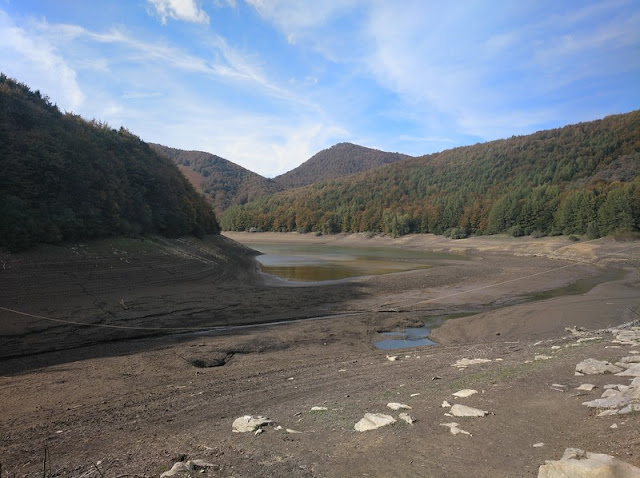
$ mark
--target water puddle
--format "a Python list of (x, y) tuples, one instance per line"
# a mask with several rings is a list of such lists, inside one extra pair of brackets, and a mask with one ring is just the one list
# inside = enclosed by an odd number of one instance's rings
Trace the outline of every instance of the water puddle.
[(598, 285), (608, 282), (615, 281), (623, 279), (626, 273), (623, 269), (609, 268), (596, 275), (578, 280), (573, 283), (563, 287), (532, 294), (527, 297), (526, 301), (535, 301), (548, 299), (565, 296), (585, 294)]
[(432, 329), (439, 327), (445, 320), (473, 315), (475, 312), (469, 313), (460, 313), (441, 316), (428, 317), (424, 319), (422, 327), (417, 327), (405, 328), (400, 331), (383, 332), (379, 334), (381, 340), (377, 340), (374, 344), (376, 348), (383, 350), (397, 350), (432, 345), (436, 345), (436, 343), (428, 338)]
[[(437, 344), (429, 338), (432, 329), (439, 327), (446, 319), (457, 318), (473, 315), (477, 312), (471, 312), (430, 318), (426, 319), (424, 327), (406, 328), (400, 331), (386, 332), (378, 334), (384, 339), (375, 342), (375, 347), (382, 350), (397, 350), (432, 345)], [(605, 283), (622, 279), (625, 275), (625, 271), (621, 269), (609, 268), (596, 275), (578, 280), (566, 286), (529, 295), (521, 302), (530, 302), (572, 295), (579, 295), (587, 293), (598, 285)]]
[(431, 330), (425, 326), (418, 328), (406, 328), (399, 332), (387, 332), (379, 334), (386, 337), (395, 337), (375, 342), (376, 348), (383, 350), (394, 350), (432, 345), (436, 344), (428, 338)]

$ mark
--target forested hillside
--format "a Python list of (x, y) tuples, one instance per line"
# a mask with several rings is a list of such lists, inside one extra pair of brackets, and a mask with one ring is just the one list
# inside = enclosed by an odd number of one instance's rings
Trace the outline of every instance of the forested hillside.
[[(182, 167), (182, 170), (196, 188), (200, 188), (207, 198), (213, 205), (217, 214), (221, 215), (223, 211), (232, 205), (244, 204), (259, 197), (277, 192), (284, 189), (272, 180), (263, 177), (225, 159), (209, 153), (197, 151), (187, 151), (168, 147), (157, 144), (149, 144), (153, 149)], [(187, 168), (191, 170), (196, 174), (190, 175)]]
[(412, 233), (432, 233), (463, 237), (469, 234), (509, 233), (513, 235), (582, 234), (597, 237), (617, 230), (640, 231), (640, 110), (630, 113), (528, 135), (448, 150), (441, 153), (410, 159), (354, 176), (287, 191), (241, 206), (228, 209), (221, 220), (223, 228), (231, 230), (257, 229), (266, 231), (335, 232), (381, 232), (397, 235)]
[(300, 166), (274, 179), (276, 183), (281, 185), (284, 190), (308, 185), (323, 181), (340, 178), (349, 175), (362, 172), (409, 158), (410, 156), (398, 153), (391, 153), (364, 147), (349, 143), (339, 143), (327, 149), (320, 151)]
[(88, 122), (77, 115), (62, 112), (38, 91), (32, 92), (28, 87), (1, 74), (0, 79), (0, 247), (20, 251), (38, 243), (48, 243), (118, 235), (153, 233), (169, 236), (196, 235), (219, 232), (219, 226), (212, 208), (193, 188), (170, 160), (159, 156), (145, 143), (125, 129), (116, 130), (95, 121)]

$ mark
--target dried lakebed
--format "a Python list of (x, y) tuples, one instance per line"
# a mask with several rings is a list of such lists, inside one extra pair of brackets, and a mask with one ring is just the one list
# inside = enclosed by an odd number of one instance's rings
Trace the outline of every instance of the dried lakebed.
[[(284, 284), (294, 286), (312, 286), (346, 279), (372, 275), (378, 275), (424, 269), (444, 264), (448, 261), (471, 261), (470, 256), (424, 250), (413, 250), (385, 247), (360, 247), (319, 244), (300, 244), (273, 242), (252, 242), (249, 235), (242, 240), (244, 244), (260, 252), (257, 258), (262, 272), (285, 280)], [(450, 318), (458, 318), (473, 315), (476, 311), (465, 311), (439, 316), (421, 318), (422, 326), (412, 327), (405, 327), (399, 330), (381, 332), (374, 343), (375, 347), (382, 350), (398, 350), (433, 345), (437, 343), (430, 338), (431, 331)], [(624, 277), (625, 271), (619, 268), (609, 267), (600, 270), (597, 274), (580, 279), (567, 285), (512, 298), (506, 303), (495, 304), (492, 310), (517, 303), (538, 301), (565, 296), (585, 294), (600, 284), (619, 280)]]

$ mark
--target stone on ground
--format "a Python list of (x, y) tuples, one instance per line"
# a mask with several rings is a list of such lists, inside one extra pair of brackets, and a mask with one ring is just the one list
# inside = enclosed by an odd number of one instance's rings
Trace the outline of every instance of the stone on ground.
[(561, 459), (557, 461), (547, 461), (546, 465), (541, 465), (539, 469), (538, 478), (565, 478), (569, 477), (576, 478), (638, 478), (640, 475), (640, 468), (631, 465), (609, 455), (592, 453), (573, 448), (568, 448)]
[(578, 389), (576, 390), (585, 391), (592, 391), (592, 390), (597, 387), (593, 384), (587, 383), (585, 383), (576, 388)]
[(405, 404), (394, 402), (389, 402), (388, 404), (387, 402), (387, 407), (393, 410), (398, 410), (405, 409), (409, 410), (412, 408), (411, 407)]
[(391, 416), (383, 414), (377, 413), (365, 413), (364, 417), (360, 421), (355, 424), (354, 429), (357, 431), (362, 432), (379, 428), (396, 422), (396, 419)]
[(640, 377), (640, 363), (635, 363), (625, 370), (615, 374), (618, 376)]
[(441, 423), (440, 425), (442, 426), (449, 427), (450, 431), (450, 433), (454, 435), (461, 434), (465, 434), (471, 436), (469, 432), (459, 428), (459, 424), (455, 422), (450, 422), (452, 423)]
[(623, 369), (612, 364), (610, 362), (597, 360), (592, 358), (589, 358), (576, 365), (576, 371), (585, 374), (589, 375), (610, 373), (614, 374), (622, 371)]
[(457, 367), (466, 367), (470, 365), (480, 364), (485, 363), (491, 362), (491, 360), (489, 359), (481, 359), (483, 358), (472, 359), (462, 358), (452, 365), (452, 366)]
[(161, 474), (159, 478), (171, 477), (183, 472), (189, 473), (198, 469), (203, 470), (206, 468), (213, 467), (214, 465), (198, 458), (197, 460), (190, 460), (186, 462), (175, 462), (171, 469)]
[(456, 417), (482, 417), (486, 416), (490, 412), (459, 404), (456, 404), (452, 406), (450, 413)]
[(465, 398), (475, 394), (478, 393), (477, 390), (469, 389), (464, 389), (459, 391), (452, 394), (454, 396), (461, 398)]
[(240, 433), (253, 432), (261, 428), (261, 427), (272, 423), (272, 421), (266, 417), (258, 416), (245, 415), (236, 419), (232, 425), (233, 432)]
[(406, 413), (400, 413), (399, 416), (400, 419), (411, 425), (412, 424), (416, 421), (413, 417)]
[(585, 402), (582, 404), (589, 407), (600, 408), (606, 408), (613, 409), (636, 405), (640, 406), (640, 387), (629, 387), (621, 391), (617, 391), (614, 389), (610, 389), (606, 390), (602, 397), (591, 401)]

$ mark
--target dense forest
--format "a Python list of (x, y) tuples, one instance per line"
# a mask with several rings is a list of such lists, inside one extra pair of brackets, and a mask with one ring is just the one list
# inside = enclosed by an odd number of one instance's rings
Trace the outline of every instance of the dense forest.
[(76, 115), (62, 112), (45, 96), (1, 74), (0, 79), (0, 247), (14, 251), (26, 249), (38, 243), (49, 243), (119, 235), (134, 235), (152, 233), (168, 236), (197, 235), (219, 232), (219, 226), (212, 208), (193, 188), (171, 161), (158, 155), (145, 143), (124, 128), (117, 130), (97, 121), (87, 121)]
[(593, 238), (619, 231), (640, 231), (640, 110), (595, 121), (508, 139), (448, 150), (440, 153), (405, 160), (360, 174), (286, 191), (239, 206), (230, 207), (220, 220), (225, 230), (289, 231), (327, 233), (348, 232), (380, 232), (396, 235), (411, 233), (434, 233), (459, 238), (472, 234), (508, 233), (514, 235), (585, 234)]
[(340, 178), (349, 175), (365, 171), (410, 158), (410, 156), (403, 154), (386, 152), (349, 143), (339, 143), (327, 149), (320, 151), (298, 167), (286, 173), (274, 178), (275, 183), (282, 185), (282, 189), (290, 189), (308, 185), (323, 181)]
[(232, 205), (242, 205), (259, 197), (280, 191), (285, 189), (272, 180), (265, 178), (223, 158), (209, 153), (197, 151), (187, 151), (151, 143), (150, 146), (158, 153), (170, 159), (177, 164), (188, 168), (196, 173), (194, 180), (194, 186), (201, 189), (208, 201), (212, 203), (217, 214), (221, 215), (223, 211)]

